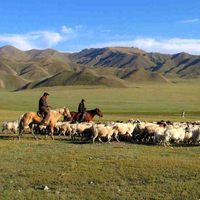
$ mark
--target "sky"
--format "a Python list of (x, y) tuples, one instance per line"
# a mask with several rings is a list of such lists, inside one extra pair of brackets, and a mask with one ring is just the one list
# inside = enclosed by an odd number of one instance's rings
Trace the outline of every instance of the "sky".
[(90, 0), (33, 0), (9, 0), (1, 2), (0, 10), (0, 47), (7, 45), (12, 45), (17, 48), (24, 51), (32, 49), (46, 49), (51, 48), (61, 52), (78, 52), (84, 49), (122, 46), (125, 47), (136, 47), (149, 52), (155, 52), (171, 54), (185, 52), (196, 55), (200, 55), (200, 11), (199, 13), (200, 4), (200, 0), (170, 0), (166, 1), (160, 0), (145, 0), (141, 1), (129, 0), (102, 0), (98, 1)]

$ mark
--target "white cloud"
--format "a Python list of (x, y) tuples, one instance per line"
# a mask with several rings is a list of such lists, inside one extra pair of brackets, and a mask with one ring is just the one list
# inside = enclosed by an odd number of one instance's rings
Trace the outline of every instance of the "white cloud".
[(193, 19), (191, 20), (183, 20), (180, 22), (185, 23), (191, 23), (199, 21), (199, 19)]
[(78, 26), (75, 26), (76, 30), (80, 29), (84, 26), (80, 25), (76, 25)]
[(68, 34), (73, 32), (73, 29), (71, 28), (67, 28), (66, 26), (62, 26), (62, 31), (63, 33), (67, 33)]
[(199, 55), (200, 53), (200, 39), (182, 39), (176, 38), (168, 39), (162, 39), (158, 40), (153, 38), (140, 38), (142, 39), (137, 39), (130, 41), (125, 41), (115, 42), (96, 44), (89, 47), (99, 47), (97, 48), (112, 46), (110, 47), (118, 46), (137, 47), (144, 50), (148, 52), (157, 52), (171, 54), (182, 52), (187, 52), (191, 54), (195, 54)]
[(20, 35), (10, 34), (6, 34), (4, 35), (0, 35), (0, 43), (4, 43), (12, 45), (22, 50), (27, 50), (37, 48), (37, 46), (36, 46), (31, 42), (33, 38), (31, 36), (27, 35)]
[(44, 45), (49, 48), (52, 47), (60, 42), (65, 40), (65, 37), (61, 36), (59, 33), (47, 31), (38, 31), (34, 32), (28, 33), (37, 40), (36, 42)]
[(0, 35), (0, 43), (5, 44), (9, 44), (14, 46), (22, 50), (39, 49), (50, 48), (63, 41), (67, 40), (67, 38), (63, 36), (62, 37), (59, 33), (48, 31), (33, 31), (35, 32), (30, 32), (26, 34), (22, 35), (10, 34)]
[[(171, 54), (182, 52), (187, 52), (193, 54), (200, 55), (200, 39), (187, 39), (173, 38), (169, 39), (145, 38), (137, 38), (132, 40), (128, 37), (123, 36), (121, 37), (115, 37), (115, 41), (111, 42), (99, 43), (94, 43), (95, 39), (94, 35), (99, 39), (99, 34), (94, 34), (94, 32), (83, 29), (80, 34), (77, 30), (83, 26), (76, 26), (73, 30), (64, 26), (61, 28), (64, 30), (68, 30), (68, 34), (64, 33), (60, 33), (52, 31), (35, 31), (24, 34), (19, 35), (15, 34), (8, 34), (0, 35), (0, 46), (7, 45), (12, 45), (22, 50), (39, 49), (54, 48), (59, 45), (62, 51), (66, 51), (61, 46), (64, 42), (68, 41), (67, 45), (64, 45), (67, 51), (79, 51), (85, 48), (99, 48), (103, 47), (114, 46), (137, 47), (144, 50), (148, 52), (157, 52)], [(103, 37), (104, 40), (110, 41), (111, 37)], [(112, 35), (112, 41), (114, 38)], [(93, 46), (91, 43), (93, 40)], [(72, 30), (72, 32), (69, 31)]]

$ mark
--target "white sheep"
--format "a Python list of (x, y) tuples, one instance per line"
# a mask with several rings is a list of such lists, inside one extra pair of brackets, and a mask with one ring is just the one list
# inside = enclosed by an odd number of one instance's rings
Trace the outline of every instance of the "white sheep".
[(128, 122), (129, 123), (116, 123), (113, 125), (118, 126), (118, 135), (121, 137), (125, 137), (129, 139), (132, 138), (132, 135), (137, 124), (136, 123), (132, 123)]
[(186, 129), (184, 141), (189, 143), (192, 142), (193, 142), (194, 145), (197, 141), (199, 141), (200, 139), (200, 130), (199, 126), (194, 126), (190, 127), (188, 124), (188, 127)]
[(150, 124), (152, 125), (147, 125), (145, 128), (144, 132), (145, 132), (144, 136), (144, 140), (150, 141), (152, 138), (154, 141), (155, 134), (155, 130), (160, 126), (156, 124)]
[(76, 122), (75, 124), (70, 124), (70, 135), (73, 140), (75, 140), (76, 135), (77, 136), (81, 136), (83, 138), (85, 136), (86, 132), (86, 130), (90, 128), (91, 127), (93, 123), (84, 122), (80, 123)]
[(144, 140), (145, 132), (145, 130), (148, 125), (152, 125), (152, 123), (149, 123), (145, 121), (145, 122), (138, 121), (140, 122), (138, 123), (137, 123), (133, 133), (135, 138), (140, 141), (140, 142)]
[(178, 144), (180, 141), (184, 141), (185, 135), (185, 129), (181, 128), (167, 128), (164, 132), (164, 144), (169, 144), (171, 140), (175, 140)]
[(70, 135), (71, 135), (72, 128), (71, 130), (70, 123), (68, 122), (66, 122), (62, 124), (59, 129), (59, 136), (63, 134), (65, 137), (66, 135), (66, 133)]
[(3, 122), (3, 126), (2, 133), (5, 133), (5, 131), (12, 131), (16, 134), (17, 133), (18, 125), (18, 120), (10, 122)]
[(165, 141), (164, 140), (164, 132), (166, 129), (166, 127), (159, 127), (155, 129), (154, 134), (154, 143), (161, 142)]
[(102, 143), (103, 143), (101, 139), (102, 138), (107, 138), (109, 144), (110, 142), (110, 141), (113, 135), (115, 139), (119, 142), (118, 138), (117, 138), (119, 127), (117, 126), (106, 125), (108, 126), (103, 125), (105, 126), (101, 125), (102, 126), (93, 125), (91, 128), (91, 129), (93, 133), (93, 145), (96, 138), (98, 138), (98, 140)]
[(76, 129), (77, 133), (81, 136), (81, 133), (86, 129), (91, 127), (92, 125), (92, 123), (84, 122), (80, 123), (76, 123)]

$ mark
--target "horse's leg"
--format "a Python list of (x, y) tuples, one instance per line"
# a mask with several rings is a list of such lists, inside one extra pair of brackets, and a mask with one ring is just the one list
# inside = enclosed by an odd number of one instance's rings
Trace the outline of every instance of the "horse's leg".
[(52, 140), (54, 140), (53, 134), (54, 132), (54, 126), (51, 126), (50, 128), (51, 136)]
[(93, 144), (94, 144), (95, 140), (98, 136), (99, 135), (94, 135), (92, 139)]
[(20, 140), (21, 139), (24, 131), (24, 128), (23, 131), (20, 127), (19, 132), (18, 140)]
[(113, 138), (109, 135), (107, 137), (107, 141), (110, 145), (110, 140)]
[(20, 137), (21, 139), (24, 132), (25, 127), (23, 118), (20, 122), (19, 127), (19, 135), (18, 140), (20, 140)]
[(31, 133), (34, 137), (37, 141), (38, 139), (35, 135), (33, 129), (33, 124), (31, 123), (30, 122), (29, 126)]
[(98, 138), (99, 142), (103, 143), (103, 142), (99, 136)]
[(114, 138), (115, 138), (117, 142), (121, 142), (118, 140), (118, 133), (114, 133)]

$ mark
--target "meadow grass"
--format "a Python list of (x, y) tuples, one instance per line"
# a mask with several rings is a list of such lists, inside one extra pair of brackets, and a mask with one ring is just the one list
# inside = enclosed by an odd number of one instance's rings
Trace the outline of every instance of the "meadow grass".
[[(200, 193), (199, 187), (200, 181), (200, 155), (199, 146), (175, 146), (165, 148), (159, 145), (139, 144), (132, 142), (119, 142), (113, 141), (110, 143), (100, 144), (97, 142), (93, 146), (90, 142), (84, 143), (78, 139), (73, 143), (69, 137), (59, 136), (53, 141), (49, 139), (45, 141), (42, 136), (39, 136), (39, 141), (34, 141), (30, 135), (24, 136), (24, 141), (18, 141), (16, 135), (1, 135), (0, 152), (2, 162), (0, 166), (0, 199), (100, 199), (200, 199)], [(46, 185), (50, 190), (44, 191)]]
[[(161, 120), (168, 120), (179, 121), (183, 120), (185, 121), (198, 120), (200, 115), (200, 107), (199, 103), (200, 95), (199, 81), (194, 82), (173, 84), (147, 85), (136, 85), (130, 88), (106, 88), (86, 86), (79, 87), (77, 86), (41, 88), (33, 90), (14, 92), (0, 91), (1, 98), (0, 99), (0, 122), (10, 120), (15, 120), (19, 115), (29, 111), (38, 111), (38, 101), (44, 91), (48, 91), (50, 94), (48, 101), (54, 108), (61, 108), (64, 106), (68, 107), (70, 111), (77, 111), (78, 105), (82, 98), (86, 99), (86, 108), (89, 110), (94, 109), (97, 107), (104, 113), (104, 117), (100, 119), (96, 117), (93, 119), (98, 121), (127, 120), (131, 118), (150, 121)], [(182, 110), (185, 110), (185, 119), (180, 118)]]
[[(39, 135), (39, 140), (36, 142), (30, 134), (25, 134), (22, 141), (18, 141), (17, 134), (0, 134), (0, 154), (1, 158), (0, 173), (0, 199), (95, 199), (200, 199), (200, 193), (199, 187), (200, 183), (200, 149), (199, 145), (173, 145), (166, 148), (160, 145), (145, 144), (138, 144), (133, 141), (129, 142), (120, 142), (112, 141), (111, 144), (101, 144), (97, 141), (93, 146), (90, 141), (86, 142), (81, 142), (79, 138), (74, 142), (69, 137), (59, 136), (55, 136), (54, 142), (50, 138), (44, 139), (44, 135)], [(95, 116), (94, 121), (126, 121), (130, 118), (151, 121), (161, 120), (162, 119), (176, 121), (195, 121), (199, 120), (200, 112), (199, 108), (200, 90), (198, 81), (190, 83), (169, 84), (161, 85), (137, 85), (131, 88), (119, 89), (114, 89), (84, 86), (82, 87), (63, 87), (45, 88), (16, 92), (0, 91), (1, 96), (0, 101), (0, 123), (16, 120), (21, 115), (28, 111), (37, 111), (38, 107), (38, 100), (42, 95), (44, 91), (48, 91), (50, 94), (48, 101), (54, 108), (68, 107), (70, 111), (76, 111), (78, 104), (82, 98), (86, 98), (86, 106), (88, 110), (98, 107), (105, 115), (101, 118)], [(185, 119), (181, 119), (181, 112), (184, 108), (186, 115)], [(50, 189), (46, 191), (43, 189), (46, 185)]]

